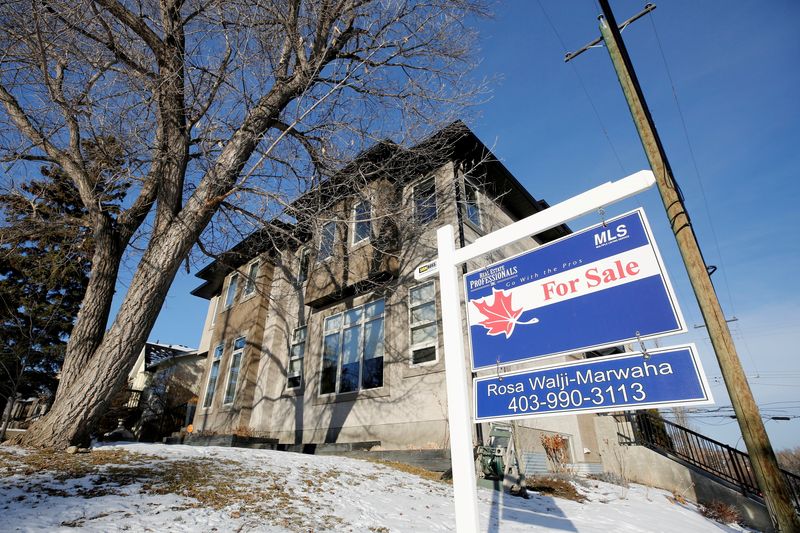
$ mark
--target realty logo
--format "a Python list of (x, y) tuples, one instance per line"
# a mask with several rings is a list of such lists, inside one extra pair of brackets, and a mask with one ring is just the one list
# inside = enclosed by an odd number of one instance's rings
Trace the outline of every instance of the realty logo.
[(524, 325), (539, 323), (538, 317), (527, 321), (520, 321), (518, 320), (523, 312), (522, 308), (514, 310), (512, 306), (512, 295), (510, 291), (507, 293), (504, 291), (492, 288), (493, 304), (487, 304), (488, 297), (472, 301), (476, 308), (486, 318), (478, 323), (488, 330), (486, 335), (493, 336), (504, 334), (506, 338), (509, 338), (513, 332), (516, 325)]

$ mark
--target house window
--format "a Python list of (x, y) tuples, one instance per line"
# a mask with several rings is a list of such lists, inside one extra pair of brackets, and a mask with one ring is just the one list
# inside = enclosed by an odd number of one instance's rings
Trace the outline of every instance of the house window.
[(478, 197), (478, 186), (470, 179), (466, 177), (464, 181), (465, 187), (465, 191), (464, 212), (467, 220), (474, 225), (479, 228), (481, 227), (481, 216)]
[(353, 211), (353, 231), (352, 244), (356, 244), (370, 238), (371, 230), (371, 204), (367, 201), (362, 201), (355, 205)]
[(224, 348), (222, 343), (215, 348), (211, 369), (210, 369), (206, 392), (203, 404), (204, 409), (210, 407), (212, 403), (216, 387), (219, 371), (220, 364)]
[(229, 404), (233, 402), (235, 396), (239, 373), (245, 345), (245, 337), (240, 337), (234, 340), (233, 352), (230, 365), (225, 395), (223, 404)]
[(415, 214), (415, 218), (418, 223), (426, 223), (434, 220), (437, 216), (436, 193), (434, 178), (430, 178), (415, 186), (413, 190), (413, 197)]
[(435, 286), (433, 281), (409, 289), (409, 313), (411, 361), (412, 365), (435, 361), (437, 357), (438, 329), (436, 315), (435, 292)]
[(300, 255), (298, 275), (298, 283), (302, 283), (308, 279), (309, 271), (309, 257), (310, 255), (308, 250), (304, 249)]
[(244, 290), (244, 296), (249, 296), (255, 292), (256, 285), (256, 281), (258, 276), (259, 270), (259, 262), (254, 262), (250, 267), (247, 279), (245, 283)]
[(287, 388), (298, 388), (302, 386), (303, 367), (303, 363), (307, 334), (307, 327), (303, 326), (294, 330), (292, 337), (292, 343), (290, 353), (290, 357), (287, 375)]
[(383, 387), (384, 327), (384, 300), (380, 299), (358, 307), (326, 318), (324, 326), (323, 356), (320, 394), (355, 392), (362, 389)]
[(322, 230), (320, 240), (319, 251), (317, 261), (321, 262), (331, 257), (333, 253), (333, 248), (335, 239), (336, 223), (332, 221), (326, 223), (322, 226)]
[(233, 304), (235, 299), (238, 283), (239, 274), (233, 274), (230, 279), (226, 295), (225, 308), (230, 308)]

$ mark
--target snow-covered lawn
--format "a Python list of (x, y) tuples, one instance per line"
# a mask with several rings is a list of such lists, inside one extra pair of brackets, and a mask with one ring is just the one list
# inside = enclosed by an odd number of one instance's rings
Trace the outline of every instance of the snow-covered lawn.
[[(90, 453), (72, 455), (38, 452), (0, 446), (0, 531), (203, 531), (264, 531), (425, 532), (454, 531), (452, 486), (376, 463), (331, 456), (314, 456), (264, 450), (211, 447), (170, 446), (151, 444), (127, 444), (97, 447)], [(626, 488), (593, 480), (578, 484), (578, 491), (588, 499), (583, 503), (535, 494), (528, 500), (489, 490), (478, 489), (482, 531), (492, 532), (707, 532), (720, 533), (746, 530), (736, 526), (725, 526), (703, 518), (691, 504), (674, 503), (667, 492), (637, 485)]]

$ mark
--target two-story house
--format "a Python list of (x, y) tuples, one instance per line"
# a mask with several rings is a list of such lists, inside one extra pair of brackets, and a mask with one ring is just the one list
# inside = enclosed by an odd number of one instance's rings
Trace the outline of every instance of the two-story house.
[[(414, 268), (436, 257), (436, 228), (450, 223), (456, 228), (457, 247), (548, 207), (545, 202), (535, 200), (478, 138), (459, 121), (409, 150), (386, 142), (362, 154), (337, 175), (298, 198), (288, 212), (294, 223), (274, 222), (250, 236), (197, 274), (205, 282), (192, 293), (210, 301), (199, 352), (209, 351), (193, 426), (195, 431), (235, 433), (274, 438), (285, 444), (305, 444), (377, 442), (383, 450), (448, 449), (449, 443), (441, 323), (437, 278), (415, 281)], [(558, 433), (569, 439), (573, 463), (599, 464), (593, 418), (584, 415), (547, 418), (520, 423), (530, 429), (527, 448), (537, 451), (537, 434)], [(517, 253), (568, 234), (568, 228), (561, 226), (505, 249), (504, 254)], [(468, 264), (469, 270), (500, 258), (497, 254)]]

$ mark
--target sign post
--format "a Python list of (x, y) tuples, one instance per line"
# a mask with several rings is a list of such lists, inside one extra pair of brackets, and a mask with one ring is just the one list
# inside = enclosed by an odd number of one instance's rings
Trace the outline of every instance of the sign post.
[(652, 171), (641, 171), (615, 182), (609, 182), (569, 199), (478, 239), (474, 243), (459, 249), (455, 249), (455, 236), (451, 224), (437, 230), (438, 253), (437, 264), (439, 272), (445, 362), (455, 507), (456, 529), (459, 533), (478, 533), (477, 493), (470, 412), (470, 400), (463, 338), (461, 302), (457, 266), (465, 262), (532, 235), (540, 233), (576, 218), (644, 191), (656, 182)]

